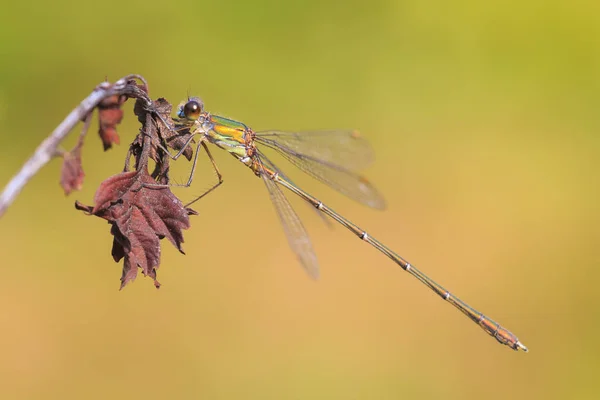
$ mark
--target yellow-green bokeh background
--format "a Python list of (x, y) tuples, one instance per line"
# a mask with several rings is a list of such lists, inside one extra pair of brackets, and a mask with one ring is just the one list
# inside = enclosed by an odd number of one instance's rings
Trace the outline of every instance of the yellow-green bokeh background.
[[(121, 132), (123, 145), (103, 154), (98, 137), (90, 134), (84, 151), (85, 188), (66, 199), (58, 185), (60, 162), (55, 160), (34, 178), (0, 222), (0, 397), (4, 399), (169, 399), (473, 399), (591, 399), (599, 396), (599, 267), (600, 7), (596, 1), (306, 1), (300, 2), (254, 1), (112, 1), (73, 4), (63, 0), (46, 3), (3, 1), (0, 23), (0, 184), (7, 182), (37, 145), (98, 82), (137, 72), (149, 79), (151, 94), (177, 103), (189, 93), (200, 95), (211, 111), (247, 122), (256, 129), (358, 128), (373, 143), (378, 162), (366, 172), (389, 200), (386, 212), (371, 211), (306, 178), (282, 163), (293, 178), (470, 303), (514, 331), (532, 351), (525, 355), (501, 346), (399, 268), (340, 227), (329, 229), (308, 207), (292, 199), (312, 238), (321, 263), (322, 278), (316, 283), (307, 278), (290, 251), (262, 183), (228, 155), (215, 151), (226, 184), (201, 202), (185, 239), (186, 257), (164, 242), (158, 292), (142, 277), (119, 293), (120, 266), (111, 260), (109, 226), (74, 209), (74, 199), (90, 204), (99, 182), (120, 170), (127, 145), (138, 129), (129, 104)], [(188, 200), (210, 184), (209, 166), (203, 163), (196, 186), (179, 194)], [(175, 177), (184, 181), (185, 167)]]

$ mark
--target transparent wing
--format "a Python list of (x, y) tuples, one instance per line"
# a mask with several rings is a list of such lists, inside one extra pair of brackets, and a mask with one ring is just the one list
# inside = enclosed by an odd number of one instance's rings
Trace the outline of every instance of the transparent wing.
[[(364, 177), (356, 173), (344, 165), (337, 164), (329, 160), (334, 156), (324, 159), (317, 158), (314, 154), (320, 152), (325, 153), (325, 149), (319, 149), (317, 144), (310, 144), (317, 148), (310, 148), (309, 154), (299, 152), (273, 139), (266, 139), (262, 136), (256, 136), (257, 142), (275, 150), (290, 162), (304, 172), (350, 198), (358, 202), (377, 209), (385, 209), (385, 201), (383, 197), (371, 183)], [(333, 153), (336, 149), (328, 149)], [(309, 145), (306, 145), (306, 149), (309, 149)]]
[[(277, 173), (281, 177), (290, 183), (295, 185), (293, 181), (267, 158), (264, 154), (259, 151), (259, 158), (265, 162), (268, 166), (268, 168)], [(332, 221), (328, 217), (313, 206), (309, 203), (305, 203), (312, 211), (318, 215), (318, 216), (329, 228), (333, 228)]]
[[(268, 190), (272, 202), (276, 210), (287, 237), (289, 245), (296, 255), (304, 268), (310, 277), (317, 279), (319, 275), (319, 270), (318, 261), (313, 248), (309, 237), (300, 219), (285, 196), (281, 189), (275, 182), (267, 170), (263, 168), (261, 176)], [(277, 171), (273, 164), (261, 154), (259, 159), (266, 167), (272, 171)]]
[(346, 169), (356, 171), (361, 170), (372, 164), (374, 160), (374, 154), (372, 149), (367, 140), (361, 137), (357, 131), (347, 130), (337, 130), (333, 131), (284, 132), (278, 131), (265, 131), (256, 133), (258, 139), (267, 146), (277, 145), (281, 148), (285, 148), (287, 152), (292, 153), (302, 154), (309, 157), (338, 165)]

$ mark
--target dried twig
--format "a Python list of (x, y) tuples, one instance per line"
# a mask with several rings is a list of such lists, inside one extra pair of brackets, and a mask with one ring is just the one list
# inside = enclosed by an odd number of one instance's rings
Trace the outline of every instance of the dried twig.
[[(97, 86), (92, 93), (79, 104), (63, 121), (52, 133), (48, 138), (41, 143), (29, 160), (25, 163), (21, 169), (11, 180), (4, 189), (0, 197), (0, 217), (5, 213), (7, 209), (14, 201), (23, 188), (39, 170), (53, 158), (61, 153), (58, 150), (60, 144), (77, 123), (85, 119), (88, 115), (102, 100), (112, 96), (128, 95), (136, 93), (138, 96), (140, 91), (138, 86), (132, 83), (132, 79), (140, 79), (147, 88), (146, 80), (138, 75), (128, 75), (112, 84), (104, 82)], [(146, 101), (150, 102), (149, 97)]]

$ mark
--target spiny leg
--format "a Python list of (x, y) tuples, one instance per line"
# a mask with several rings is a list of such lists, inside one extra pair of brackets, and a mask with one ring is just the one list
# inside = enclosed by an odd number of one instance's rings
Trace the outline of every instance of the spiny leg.
[[(192, 141), (196, 133), (190, 133), (190, 136), (175, 156), (171, 155), (167, 148), (161, 143), (158, 143), (158, 147), (164, 151), (167, 156), (173, 160), (177, 160), (183, 153), (185, 151)], [(181, 130), (185, 129), (186, 128), (181, 128)], [(175, 128), (174, 131), (178, 131)]]
[[(185, 207), (187, 207), (196, 202), (214, 190), (223, 183), (222, 175), (219, 170), (213, 157), (204, 141), (199, 142), (203, 147), (207, 154), (216, 173), (218, 178), (218, 183), (217, 183), (202, 194), (192, 201), (186, 204)], [(192, 173), (188, 182), (188, 184), (191, 182), (195, 167), (195, 161), (193, 166)], [(199, 151), (197, 149), (196, 153)]]
[[(196, 150), (194, 156), (192, 167), (190, 175), (186, 184), (169, 183), (165, 184), (155, 183), (144, 183), (144, 187), (158, 188), (179, 187), (186, 187), (186, 188), (190, 186), (194, 176), (198, 158), (200, 145), (202, 144), (206, 151), (208, 152), (207, 148), (203, 141), (200, 141), (197, 145)], [(212, 161), (212, 157), (210, 157), (212, 162), (214, 166), (214, 161)]]
[(199, 200), (206, 195), (211, 192), (223, 183), (222, 175), (219, 170), (213, 157), (204, 141), (200, 141), (197, 146), (194, 158), (190, 175), (187, 184), (153, 184), (147, 183), (142, 186), (147, 187), (156, 188), (179, 187), (188, 187), (190, 186), (194, 176), (199, 152), (199, 147), (201, 144), (207, 154), (216, 173), (218, 178), (218, 182), (202, 194), (192, 201), (185, 205), (185, 208), (192, 204)]
[[(162, 149), (172, 160), (177, 160), (185, 150), (192, 141), (194, 136), (198, 132), (190, 132), (190, 137), (185, 143), (175, 156), (171, 155), (168, 150), (162, 143), (158, 142), (158, 147)], [(169, 131), (177, 133), (184, 130), (189, 129), (189, 127), (185, 126), (180, 126), (178, 129), (170, 125), (156, 109), (154, 112)], [(161, 141), (165, 141), (165, 139), (161, 137)]]

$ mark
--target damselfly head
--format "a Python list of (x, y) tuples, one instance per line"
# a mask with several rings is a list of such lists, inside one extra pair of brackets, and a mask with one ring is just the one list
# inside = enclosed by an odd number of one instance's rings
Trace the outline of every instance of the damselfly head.
[(181, 104), (177, 114), (179, 118), (185, 118), (189, 120), (197, 120), (203, 111), (203, 103), (200, 98), (196, 97), (191, 97), (186, 102)]

